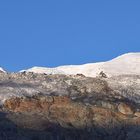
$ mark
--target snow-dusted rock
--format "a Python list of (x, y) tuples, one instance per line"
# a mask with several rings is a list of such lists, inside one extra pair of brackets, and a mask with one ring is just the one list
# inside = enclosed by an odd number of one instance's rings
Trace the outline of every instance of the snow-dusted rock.
[(140, 96), (139, 91), (140, 83), (139, 81), (140, 77), (136, 75), (130, 75), (116, 76), (108, 78), (104, 78), (98, 77), (94, 78), (90, 77), (86, 77), (82, 75), (55, 75), (37, 74), (32, 72), (26, 73), (0, 73), (0, 129), (0, 140), (10, 139), (11, 140), (22, 140), (20, 139), (29, 140), (34, 140), (32, 139), (41, 140), (45, 139), (50, 140), (63, 140), (61, 139), (70, 140), (83, 140), (83, 138), (87, 140), (94, 140), (92, 139), (101, 140), (129, 140), (133, 138), (135, 140), (140, 138), (140, 118), (138, 113), (140, 109), (140, 101), (139, 103)]

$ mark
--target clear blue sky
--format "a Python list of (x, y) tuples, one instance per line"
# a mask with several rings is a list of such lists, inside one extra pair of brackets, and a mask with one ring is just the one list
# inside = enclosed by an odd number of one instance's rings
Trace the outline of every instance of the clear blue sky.
[(90, 62), (103, 61), (111, 59), (121, 54), (129, 52), (140, 52), (140, 0), (1, 0), (0, 3), (0, 66), (10, 71), (16, 71), (34, 66), (45, 66), (52, 67), (60, 65), (69, 64), (81, 64)]

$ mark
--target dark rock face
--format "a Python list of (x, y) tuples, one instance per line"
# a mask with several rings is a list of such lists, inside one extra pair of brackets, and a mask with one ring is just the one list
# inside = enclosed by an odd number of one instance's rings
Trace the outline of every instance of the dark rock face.
[[(0, 140), (140, 140), (140, 111), (139, 102), (140, 76), (131, 75), (127, 75), (118, 77), (106, 78), (91, 78), (79, 75), (74, 76), (58, 75), (50, 75), (27, 73), (13, 73), (9, 74), (3, 73), (0, 76), (0, 97), (1, 101), (0, 120)], [(124, 93), (125, 90), (128, 93)]]

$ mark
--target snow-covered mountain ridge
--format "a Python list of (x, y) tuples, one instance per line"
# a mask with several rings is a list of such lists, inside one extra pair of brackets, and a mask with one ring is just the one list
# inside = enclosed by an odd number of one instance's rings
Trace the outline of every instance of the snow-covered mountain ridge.
[(0, 66), (0, 72), (5, 72), (3, 73), (7, 72), (2, 68)]
[[(0, 140), (49, 140), (84, 140), (82, 139), (91, 140), (95, 139), (98, 140), (136, 140), (140, 139), (140, 64), (140, 53), (132, 53), (120, 56), (110, 61), (98, 63), (88, 64), (77, 66), (63, 66), (55, 68), (47, 68), (35, 67), (24, 71), (26, 72), (5, 72), (1, 67), (0, 76)], [(106, 78), (98, 77), (93, 77), (100, 73), (102, 71), (111, 77)], [(80, 75), (74, 75), (78, 73), (79, 72), (87, 76)], [(35, 74), (37, 73), (47, 73), (45, 74)]]
[(109, 61), (96, 63), (92, 63), (81, 65), (73, 65), (61, 66), (53, 68), (41, 67), (34, 67), (26, 70), (22, 70), (21, 72), (25, 71), (26, 72), (43, 73), (48, 74), (60, 74), (71, 75), (82, 74), (89, 77), (94, 77), (98, 76), (101, 71), (103, 71), (108, 77), (113, 76), (133, 74), (139, 75), (140, 73), (140, 54), (139, 52), (137, 53), (128, 53), (120, 56)]

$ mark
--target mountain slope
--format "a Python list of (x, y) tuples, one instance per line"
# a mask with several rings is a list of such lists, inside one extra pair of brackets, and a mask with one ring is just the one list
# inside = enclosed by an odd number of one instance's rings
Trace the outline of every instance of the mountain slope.
[(124, 75), (135, 74), (140, 74), (140, 53), (127, 53), (129, 54), (125, 54), (114, 59), (106, 62), (94, 63), (87, 64), (81, 65), (75, 65), (61, 66), (54, 68), (38, 67), (34, 67), (26, 70), (20, 71), (23, 72), (23, 71), (30, 72), (38, 73), (53, 74), (63, 74), (70, 75), (83, 74), (86, 76), (90, 77), (94, 77), (98, 76), (101, 71), (102, 71), (107, 74), (107, 76), (111, 77), (112, 76)]
[(103, 78), (99, 77), (93, 78), (80, 75), (73, 75), (69, 76), (65, 75), (50, 75), (30, 73), (0, 73), (0, 140), (94, 140), (139, 140), (140, 138), (140, 76), (134, 75), (115, 76), (110, 78)]

